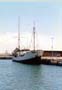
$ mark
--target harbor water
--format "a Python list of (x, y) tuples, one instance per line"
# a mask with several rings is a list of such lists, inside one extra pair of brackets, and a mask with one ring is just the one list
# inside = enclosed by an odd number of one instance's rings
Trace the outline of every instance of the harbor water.
[(13, 60), (0, 60), (0, 90), (62, 90), (62, 66), (58, 66), (44, 65), (40, 64), (42, 65), (29, 65), (13, 62), (11, 61)]

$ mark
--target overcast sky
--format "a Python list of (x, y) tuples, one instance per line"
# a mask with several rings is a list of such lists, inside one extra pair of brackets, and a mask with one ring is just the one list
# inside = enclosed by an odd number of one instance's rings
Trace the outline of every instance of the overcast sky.
[[(53, 44), (53, 48), (55, 50), (62, 50), (62, 4), (61, 2), (57, 3), (53, 2), (13, 2), (9, 3), (11, 2), (6, 3), (8, 2), (3, 3), (5, 2), (0, 2), (0, 52), (5, 52), (6, 50), (11, 51), (15, 48), (17, 47), (17, 37), (18, 33), (17, 35), (18, 27), (18, 16), (20, 16), (20, 23), (21, 43), (20, 41), (21, 45), (21, 48), (26, 47), (24, 48), (28, 47), (32, 48), (31, 44), (29, 43), (32, 42), (32, 33), (33, 23), (35, 20), (36, 34), (36, 48), (39, 49), (51, 50), (52, 44)], [(52, 36), (53, 38), (53, 43), (52, 42)]]

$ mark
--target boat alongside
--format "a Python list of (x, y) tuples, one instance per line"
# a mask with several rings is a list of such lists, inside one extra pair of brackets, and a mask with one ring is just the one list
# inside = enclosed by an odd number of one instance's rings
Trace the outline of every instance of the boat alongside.
[(30, 50), (27, 51), (23, 50), (24, 51), (20, 50), (20, 18), (19, 18), (18, 31), (18, 51), (16, 55), (14, 56), (13, 56), (12, 60), (16, 62), (19, 62), (29, 64), (41, 64), (41, 56), (39, 55), (38, 54), (35, 49), (35, 25), (33, 28), (33, 50), (32, 51)]

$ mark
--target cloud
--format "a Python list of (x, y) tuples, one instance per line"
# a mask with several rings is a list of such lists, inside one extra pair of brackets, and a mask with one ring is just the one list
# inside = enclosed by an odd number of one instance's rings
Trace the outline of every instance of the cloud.
[(16, 45), (16, 39), (14, 39), (14, 36), (16, 36), (16, 33), (12, 33), (8, 32), (6, 33), (0, 33), (0, 52), (5, 52), (6, 50), (11, 51)]
[[(17, 36), (18, 38), (17, 34), (18, 36), (17, 32), (13, 33), (15, 32), (11, 33), (13, 32), (7, 32), (5, 33), (0, 33), (0, 52), (6, 52), (4, 51), (12, 52), (18, 45), (18, 39)], [(35, 39), (36, 45), (36, 49), (49, 50), (51, 50), (52, 48), (51, 49), (52, 45), (52, 40), (50, 34), (49, 36), (45, 34), (39, 33), (37, 33), (36, 36), (36, 41)], [(22, 32), (20, 36), (20, 45), (21, 49), (24, 48), (28, 48), (33, 49), (33, 37), (32, 33), (28, 32)], [(53, 48), (55, 50), (62, 50), (62, 44), (61, 39), (61, 35), (56, 35), (55, 37), (54, 35), (53, 43)]]
[[(13, 51), (17, 46), (18, 48), (18, 33), (17, 32), (13, 33), (15, 32), (7, 32), (5, 33), (0, 33), (0, 52), (4, 52), (8, 50), (8, 52), (11, 51), (9, 52)], [(33, 40), (31, 40), (32, 35), (30, 33), (24, 32), (26, 33), (21, 33), (20, 38), (20, 47), (23, 48), (29, 48), (30, 47), (31, 49), (31, 44), (29, 43)]]

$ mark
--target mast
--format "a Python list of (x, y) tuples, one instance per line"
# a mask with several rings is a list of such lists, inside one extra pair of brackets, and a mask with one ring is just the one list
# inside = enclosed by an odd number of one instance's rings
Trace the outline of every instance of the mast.
[(20, 51), (20, 15), (18, 18), (18, 48)]
[(52, 61), (53, 59), (53, 40), (54, 38), (53, 37), (51, 38), (52, 42), (52, 47), (51, 45), (52, 53)]
[(34, 21), (33, 32), (33, 49), (35, 52), (35, 23)]

